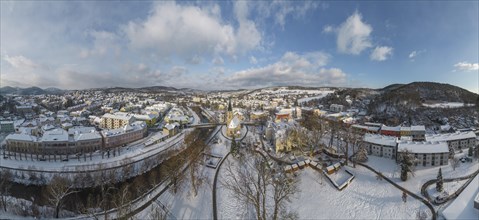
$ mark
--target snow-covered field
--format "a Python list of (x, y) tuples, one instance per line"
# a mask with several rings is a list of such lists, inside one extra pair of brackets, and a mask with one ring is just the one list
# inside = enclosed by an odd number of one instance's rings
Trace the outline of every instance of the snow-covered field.
[[(444, 103), (440, 103), (428, 104), (424, 103), (423, 106), (431, 108), (453, 108), (464, 107), (465, 105), (464, 103), (458, 102), (442, 102)], [(465, 106), (474, 106), (474, 104), (468, 104)]]
[(298, 103), (300, 104), (306, 102), (308, 102), (312, 100), (315, 100), (323, 98), (329, 94), (334, 93), (334, 91), (321, 91), (320, 95), (318, 96), (307, 97), (299, 99), (298, 98)]
[(336, 190), (332, 184), (323, 177), (320, 177), (320, 173), (312, 169), (308, 168), (299, 171), (298, 175), (301, 180), (300, 186), (301, 192), (297, 193), (297, 198), (293, 200), (289, 208), (298, 212), (300, 219), (411, 219), (415, 218), (416, 212), (421, 209), (424, 210), (428, 209), (420, 202), (408, 196), (406, 204), (402, 200), (402, 192), (390, 184), (383, 180), (377, 180), (374, 173), (362, 167), (357, 167), (356, 169), (348, 168), (357, 176), (348, 187), (341, 191)]

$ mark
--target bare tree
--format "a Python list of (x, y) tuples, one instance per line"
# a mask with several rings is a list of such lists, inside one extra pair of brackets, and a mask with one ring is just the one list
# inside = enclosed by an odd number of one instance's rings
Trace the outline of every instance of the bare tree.
[(5, 212), (7, 211), (8, 199), (10, 194), (10, 190), (12, 185), (11, 182), (13, 178), (13, 176), (11, 172), (9, 170), (5, 169), (0, 172), (0, 203), (2, 206)]
[(132, 196), (130, 191), (130, 187), (128, 183), (123, 185), (119, 191), (115, 194), (115, 199), (114, 205), (116, 209), (117, 207), (118, 216), (116, 216), (120, 219), (127, 219), (126, 215), (131, 212), (131, 204), (130, 204)]
[(454, 157), (451, 159), (451, 165), (454, 171), (455, 171), (456, 168), (459, 167), (460, 164), (460, 160), (458, 158)]
[[(280, 172), (273, 176), (272, 187), (273, 185), (273, 196), (274, 206), (273, 215), (272, 219), (278, 219), (280, 213), (279, 210), (285, 210), (285, 201), (290, 202), (290, 197), (298, 191), (298, 179), (287, 176), (284, 172)], [(283, 217), (286, 213), (282, 213)]]
[[(232, 191), (236, 199), (243, 202), (248, 205), (252, 205), (255, 209), (256, 219), (263, 220), (270, 219), (270, 218), (275, 220), (279, 218), (280, 210), (285, 207), (285, 202), (289, 201), (290, 197), (297, 191), (297, 180), (287, 176), (283, 173), (276, 173), (271, 169), (269, 167), (267, 163), (261, 156), (255, 155), (248, 155), (244, 162), (235, 164), (231, 162), (227, 162), (226, 169), (226, 178), (222, 181), (222, 185), (227, 189)], [(268, 204), (272, 203), (273, 211)]]
[(54, 206), (55, 210), (55, 218), (59, 218), (59, 214), (61, 209), (63, 205), (63, 200), (69, 195), (78, 192), (78, 191), (73, 190), (73, 183), (66, 178), (57, 175), (52, 178), (47, 188), (48, 196), (48, 200), (50, 204)]

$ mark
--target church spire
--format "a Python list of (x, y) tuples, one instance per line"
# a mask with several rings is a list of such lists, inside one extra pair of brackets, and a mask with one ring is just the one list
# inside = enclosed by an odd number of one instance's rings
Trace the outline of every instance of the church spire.
[(228, 109), (228, 111), (232, 111), (231, 98), (229, 98)]

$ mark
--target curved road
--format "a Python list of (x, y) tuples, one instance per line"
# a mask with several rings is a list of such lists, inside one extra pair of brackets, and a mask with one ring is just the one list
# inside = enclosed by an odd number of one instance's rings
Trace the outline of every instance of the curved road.
[[(213, 219), (216, 220), (218, 219), (217, 208), (216, 189), (218, 175), (221, 167), (223, 163), (231, 153), (232, 152), (228, 152), (219, 164), (215, 173), (212, 190), (212, 197), (213, 203), (212, 201), (213, 209)], [(247, 125), (246, 128), (246, 132), (244, 136), (240, 139), (237, 141), (240, 142), (247, 136), (249, 130)], [(229, 140), (231, 140), (224, 135), (222, 131), (222, 126), (220, 129), (223, 136)]]
[(365, 164), (358, 162), (356, 164), (364, 167), (370, 170), (375, 173), (394, 186), (404, 192), (405, 192), (412, 197), (420, 201), (426, 205), (430, 210), (432, 214), (432, 219), (435, 220), (437, 219), (437, 214), (434, 208), (431, 203), (427, 200), (421, 197), (394, 182), (387, 177), (382, 174), (371, 167)]
[(439, 205), (443, 204), (452, 199), (456, 198), (469, 184), (473, 179), (475, 176), (479, 174), (479, 170), (478, 170), (473, 173), (466, 176), (460, 177), (455, 178), (443, 179), (443, 182), (451, 182), (459, 180), (463, 180), (470, 179), (454, 193), (450, 195), (444, 200), (440, 202), (436, 202), (435, 199), (431, 199), (428, 192), (427, 193), (427, 188), (431, 185), (436, 183), (438, 179), (432, 179), (423, 184), (421, 188), (421, 194), (434, 205)]

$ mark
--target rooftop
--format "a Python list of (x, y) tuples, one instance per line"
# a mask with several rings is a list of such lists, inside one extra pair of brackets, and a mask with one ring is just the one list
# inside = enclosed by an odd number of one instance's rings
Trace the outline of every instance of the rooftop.
[(375, 144), (386, 146), (396, 146), (397, 141), (397, 137), (379, 135), (375, 134), (366, 134), (364, 137), (364, 141)]
[(447, 153), (449, 152), (449, 148), (446, 142), (418, 142), (404, 141), (398, 143), (398, 152), (402, 151), (406, 151), (406, 150), (412, 153)]
[(45, 131), (41, 139), (42, 142), (52, 142), (56, 141), (61, 142), (67, 141), (69, 140), (67, 131), (64, 131), (66, 130), (60, 128), (56, 128), (51, 130)]
[(431, 134), (426, 134), (425, 139), (428, 141), (451, 141), (456, 140), (467, 139), (476, 138), (476, 136), (474, 132), (470, 131), (468, 132), (459, 132), (453, 133), (439, 134), (429, 135)]

